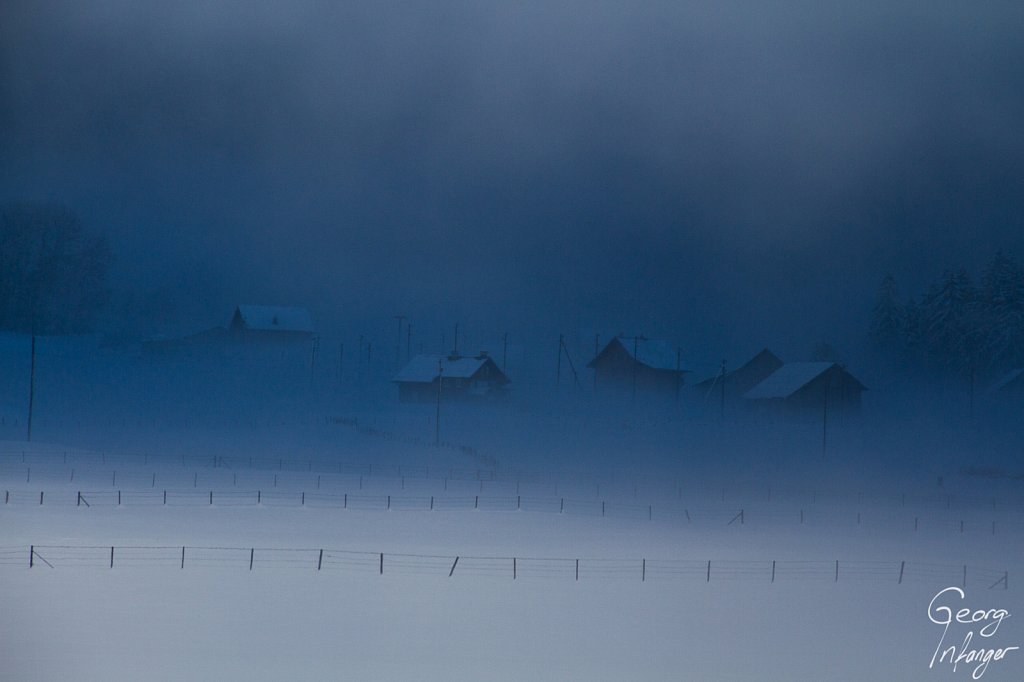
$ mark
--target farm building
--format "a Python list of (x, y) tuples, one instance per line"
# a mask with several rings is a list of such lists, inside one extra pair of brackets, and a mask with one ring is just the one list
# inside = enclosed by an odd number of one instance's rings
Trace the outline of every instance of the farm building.
[(694, 385), (697, 395), (703, 400), (709, 401), (716, 400), (723, 400), (728, 403), (734, 403), (750, 390), (759, 384), (785, 364), (773, 353), (766, 347), (745, 363), (736, 369), (712, 376)]
[(505, 397), (510, 380), (485, 352), (473, 357), (463, 356), (453, 353), (447, 356), (433, 355), (417, 355), (394, 377), (393, 382), (398, 384), (400, 402), (431, 402), (437, 400), (439, 381), (443, 400), (495, 400)]
[(683, 376), (686, 370), (681, 369), (680, 350), (668, 342), (637, 337), (620, 337), (612, 338), (587, 366), (595, 371), (595, 390), (628, 391), (634, 393), (677, 395), (683, 383)]
[(305, 308), (249, 305), (238, 305), (234, 311), (227, 325), (210, 328), (196, 333), (174, 338), (156, 337), (142, 343), (143, 350), (149, 354), (167, 356), (217, 353), (223, 354), (252, 353), (268, 346), (274, 349), (293, 346), (299, 342), (308, 343), (315, 334), (310, 314)]
[(252, 305), (240, 305), (235, 309), (228, 326), (228, 331), (233, 334), (256, 339), (269, 339), (306, 340), (313, 336), (314, 330), (311, 314), (305, 308)]
[(744, 394), (744, 399), (754, 408), (794, 412), (813, 410), (857, 411), (861, 404), (861, 394), (867, 388), (840, 364), (827, 362), (798, 362), (784, 364), (765, 379)]

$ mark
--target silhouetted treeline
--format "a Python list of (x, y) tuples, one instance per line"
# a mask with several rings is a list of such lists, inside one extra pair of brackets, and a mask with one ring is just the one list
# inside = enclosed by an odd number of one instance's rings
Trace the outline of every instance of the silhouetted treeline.
[(106, 278), (111, 256), (105, 239), (86, 232), (76, 214), (63, 206), (46, 204), (17, 203), (0, 206), (0, 330), (45, 334), (78, 332), (88, 329), (96, 314), (107, 299)]
[(944, 375), (965, 375), (973, 372), (989, 375), (1024, 364), (1024, 268), (1009, 255), (999, 252), (986, 267), (978, 284), (974, 283), (965, 268), (947, 270), (920, 295), (901, 300), (894, 277), (888, 274), (881, 283), (872, 313), (870, 335), (872, 345), (880, 354), (908, 370), (921, 370)]

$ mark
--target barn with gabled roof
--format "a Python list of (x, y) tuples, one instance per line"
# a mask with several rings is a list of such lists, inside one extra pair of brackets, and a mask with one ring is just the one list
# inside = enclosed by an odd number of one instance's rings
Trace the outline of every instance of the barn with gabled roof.
[(266, 306), (261, 305), (238, 305), (235, 310), (229, 324), (229, 331), (251, 331), (313, 334), (314, 328), (311, 315), (307, 309), (300, 307)]
[(510, 380), (487, 353), (482, 352), (476, 356), (462, 356), (455, 353), (448, 355), (416, 355), (393, 379), (399, 390), (399, 401), (404, 402), (432, 402), (438, 399), (439, 383), (442, 400), (497, 401), (505, 397)]
[(649, 339), (642, 336), (617, 336), (610, 340), (587, 366), (595, 372), (594, 386), (597, 391), (610, 390), (638, 393), (678, 395), (686, 370), (681, 368), (681, 356), (679, 348), (665, 341)]
[(761, 382), (744, 394), (744, 399), (752, 406), (763, 409), (776, 409), (796, 411), (815, 409), (859, 410), (861, 403), (861, 394), (867, 388), (840, 364), (828, 362), (795, 362), (784, 364)]

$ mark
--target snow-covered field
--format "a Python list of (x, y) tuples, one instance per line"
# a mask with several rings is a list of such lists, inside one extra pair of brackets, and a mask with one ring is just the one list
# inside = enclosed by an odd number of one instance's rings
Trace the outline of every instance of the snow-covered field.
[(989, 639), (977, 633), (983, 624), (951, 623), (943, 647), (962, 647), (967, 631), (976, 630), (967, 650), (1024, 646), (1024, 598), (1016, 585), (1024, 570), (1024, 500), (1018, 482), (959, 477), (876, 480), (805, 462), (798, 482), (791, 462), (776, 461), (754, 477), (728, 476), (729, 467), (688, 476), (649, 467), (613, 473), (607, 465), (543, 471), (535, 460), (505, 452), (500, 462), (457, 448), (434, 448), (381, 431), (312, 420), (301, 425), (156, 435), (148, 448), (82, 448), (73, 443), (2, 443), (0, 526), (0, 678), (15, 680), (199, 679), (278, 680), (292, 679), (881, 680), (1022, 679), (1024, 658), (1014, 649), (982, 668), (968, 661), (930, 663), (945, 628), (929, 619), (929, 602), (942, 588), (960, 587), (965, 597), (948, 592), (936, 602), (974, 609), (1004, 609), (1011, 614)]

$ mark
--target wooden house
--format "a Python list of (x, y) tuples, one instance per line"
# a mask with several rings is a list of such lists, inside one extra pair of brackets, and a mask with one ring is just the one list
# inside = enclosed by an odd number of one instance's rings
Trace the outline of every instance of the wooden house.
[(639, 337), (616, 337), (610, 340), (587, 366), (595, 371), (594, 385), (597, 391), (612, 391), (649, 394), (661, 394), (677, 396), (684, 380), (679, 349), (670, 343)]
[(509, 379), (485, 352), (473, 357), (461, 356), (455, 353), (446, 356), (432, 355), (416, 355), (393, 379), (399, 390), (399, 401), (404, 402), (432, 402), (438, 399), (439, 383), (442, 400), (490, 401), (499, 400), (506, 396)]
[(314, 334), (314, 328), (311, 315), (305, 308), (252, 305), (239, 305), (235, 310), (228, 325), (228, 333), (237, 338), (262, 341), (305, 341), (311, 339)]
[(840, 364), (827, 362), (797, 362), (784, 364), (766, 378), (744, 394), (745, 401), (754, 408), (784, 412), (796, 412), (832, 410), (839, 411), (858, 411), (861, 405), (861, 394), (867, 388)]

